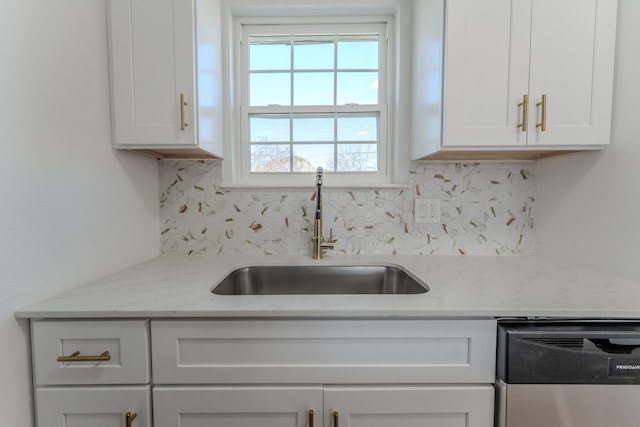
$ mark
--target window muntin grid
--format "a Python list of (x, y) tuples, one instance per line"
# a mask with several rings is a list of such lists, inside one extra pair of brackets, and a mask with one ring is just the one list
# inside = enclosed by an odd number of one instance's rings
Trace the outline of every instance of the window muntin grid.
[(386, 55), (383, 33), (386, 27), (382, 24), (357, 24), (348, 26), (351, 32), (342, 31), (324, 32), (285, 32), (286, 26), (245, 26), (243, 39), (248, 40), (246, 52), (245, 111), (243, 126), (246, 144), (246, 170), (253, 174), (272, 173), (313, 172), (318, 166), (334, 172), (384, 173), (386, 113), (385, 71)]

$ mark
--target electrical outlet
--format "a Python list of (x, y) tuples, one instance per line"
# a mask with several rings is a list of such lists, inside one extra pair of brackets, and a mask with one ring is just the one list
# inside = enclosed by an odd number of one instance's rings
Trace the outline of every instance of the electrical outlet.
[(414, 205), (414, 219), (415, 223), (429, 223), (434, 224), (441, 223), (440, 212), (440, 199), (432, 199), (416, 198)]

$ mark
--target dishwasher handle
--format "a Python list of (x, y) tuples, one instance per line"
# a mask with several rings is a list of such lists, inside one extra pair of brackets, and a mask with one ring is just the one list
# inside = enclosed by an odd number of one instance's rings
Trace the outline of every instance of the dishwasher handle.
[(640, 339), (604, 339), (588, 338), (596, 347), (605, 352), (611, 354), (630, 354), (636, 349), (640, 348)]

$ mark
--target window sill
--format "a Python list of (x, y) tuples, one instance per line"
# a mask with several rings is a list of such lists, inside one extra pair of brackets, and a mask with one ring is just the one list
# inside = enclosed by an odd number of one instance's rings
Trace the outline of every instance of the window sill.
[[(222, 183), (218, 188), (225, 190), (237, 190), (244, 191), (257, 190), (261, 191), (265, 190), (276, 191), (290, 191), (315, 190), (314, 182), (310, 182), (309, 185), (295, 185), (287, 186), (265, 185), (235, 184), (226, 184)], [(410, 187), (408, 183), (403, 184), (355, 184), (347, 185), (343, 184), (337, 185), (324, 185), (323, 190), (327, 191), (352, 189), (356, 190), (361, 189), (406, 189)]]

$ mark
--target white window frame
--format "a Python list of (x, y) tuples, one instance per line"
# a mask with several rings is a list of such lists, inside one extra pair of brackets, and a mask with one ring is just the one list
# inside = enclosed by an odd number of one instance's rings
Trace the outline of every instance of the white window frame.
[[(241, 79), (248, 78), (247, 57), (243, 56), (244, 31), (248, 26), (261, 25), (272, 25), (303, 26), (328, 24), (339, 25), (354, 23), (385, 25), (387, 30), (381, 36), (380, 43), (385, 43), (386, 61), (380, 67), (380, 72), (386, 75), (384, 87), (379, 93), (379, 104), (385, 104), (380, 119), (379, 172), (325, 172), (325, 185), (339, 187), (381, 187), (402, 185), (406, 180), (408, 168), (408, 135), (405, 130), (409, 128), (405, 103), (398, 100), (409, 97), (410, 90), (403, 81), (408, 81), (407, 70), (402, 64), (408, 62), (406, 55), (398, 50), (410, 52), (410, 46), (405, 49), (399, 49), (402, 33), (410, 33), (411, 13), (407, 0), (282, 0), (268, 5), (262, 0), (223, 0), (223, 34), (225, 38), (225, 79), (228, 83), (225, 89), (226, 108), (225, 115), (225, 159), (223, 163), (223, 186), (240, 188), (273, 187), (307, 187), (314, 182), (314, 173), (249, 173), (248, 114), (246, 110), (248, 96), (244, 90), (248, 85)], [(400, 29), (400, 24), (409, 29)]]
[[(249, 175), (243, 180), (260, 182), (268, 180), (277, 185), (288, 185), (292, 180), (292, 174), (298, 175), (302, 172), (277, 173), (273, 172), (249, 172), (250, 166), (250, 145), (249, 118), (252, 113), (265, 114), (291, 113), (295, 114), (314, 113), (338, 114), (343, 113), (378, 113), (377, 141), (378, 145), (377, 162), (377, 172), (346, 172), (340, 171), (327, 173), (341, 175), (350, 182), (357, 181), (368, 182), (387, 175), (387, 83), (387, 22), (360, 22), (345, 24), (317, 24), (295, 25), (282, 24), (266, 25), (242, 25), (241, 87), (240, 120), (241, 125), (240, 134), (240, 160), (243, 174)], [(249, 106), (249, 45), (248, 40), (250, 35), (291, 34), (318, 34), (320, 33), (333, 33), (337, 34), (352, 33), (379, 34), (378, 47), (379, 58), (377, 70), (379, 83), (378, 90), (378, 100), (376, 104), (366, 105), (349, 104), (345, 105), (310, 106)], [(335, 21), (332, 17), (326, 20)], [(334, 80), (334, 88), (338, 83)]]

